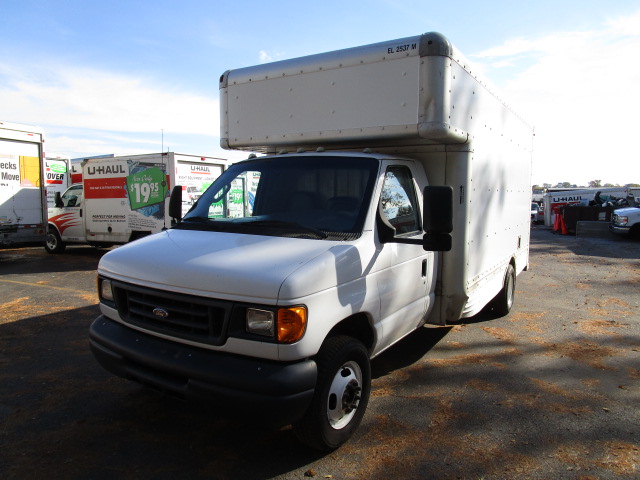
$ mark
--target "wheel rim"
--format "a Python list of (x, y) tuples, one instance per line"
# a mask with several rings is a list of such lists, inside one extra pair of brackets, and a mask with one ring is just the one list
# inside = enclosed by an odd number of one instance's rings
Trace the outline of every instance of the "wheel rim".
[(48, 233), (46, 239), (46, 245), (47, 245), (49, 249), (54, 250), (57, 246), (57, 240), (54, 234), (50, 233)]
[(511, 272), (510, 272), (507, 279), (506, 291), (507, 295), (507, 305), (510, 310), (513, 304), (515, 289), (515, 284), (513, 276)]
[(362, 388), (362, 372), (356, 361), (349, 361), (339, 368), (334, 377), (329, 390), (327, 401), (327, 415), (329, 423), (333, 429), (341, 429), (348, 425), (355, 414), (360, 401)]

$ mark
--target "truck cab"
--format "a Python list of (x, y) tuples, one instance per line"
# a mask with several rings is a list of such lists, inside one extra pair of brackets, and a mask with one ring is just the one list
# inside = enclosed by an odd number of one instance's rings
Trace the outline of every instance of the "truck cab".
[[(631, 238), (640, 239), (640, 208), (636, 207), (625, 207), (627, 208), (617, 209), (613, 211), (609, 228), (612, 233), (629, 236)], [(639, 204), (636, 199), (636, 204)]]
[(70, 187), (62, 194), (56, 191), (54, 199), (54, 206), (48, 209), (48, 222), (47, 235), (45, 243), (45, 249), (50, 253), (60, 253), (65, 250), (67, 243), (82, 243), (86, 242), (84, 217), (83, 216), (83, 184), (75, 184)]

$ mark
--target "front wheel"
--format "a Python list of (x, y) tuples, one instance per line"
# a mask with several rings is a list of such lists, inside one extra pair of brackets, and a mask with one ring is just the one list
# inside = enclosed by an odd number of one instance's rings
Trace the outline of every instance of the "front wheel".
[(61, 253), (65, 250), (66, 244), (62, 241), (60, 236), (56, 229), (52, 227), (49, 227), (47, 233), (45, 244), (45, 250), (49, 253), (54, 254)]
[(350, 337), (341, 335), (328, 338), (323, 345), (316, 359), (318, 367), (318, 377), (315, 394), (311, 404), (303, 418), (293, 425), (295, 433), (299, 440), (312, 447), (322, 451), (330, 451), (336, 449), (350, 438), (360, 423), (368, 403), (371, 385), (371, 375), (368, 351), (361, 342)]

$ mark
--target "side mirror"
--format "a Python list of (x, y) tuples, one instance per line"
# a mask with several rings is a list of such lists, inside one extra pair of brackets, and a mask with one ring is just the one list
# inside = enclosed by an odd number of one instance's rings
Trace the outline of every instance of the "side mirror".
[(58, 191), (56, 191), (54, 195), (54, 204), (56, 208), (63, 208), (64, 206), (61, 195), (62, 194)]
[(422, 240), (407, 238), (396, 237), (396, 229), (387, 219), (382, 209), (382, 202), (379, 202), (376, 219), (378, 236), (381, 243), (396, 243), (420, 245), (427, 251), (450, 251), (452, 247), (452, 241), (450, 233), (453, 229), (453, 188), (449, 186), (429, 186), (424, 189), (423, 229), (425, 233)]
[(173, 187), (170, 197), (169, 204), (169, 215), (172, 220), (172, 225), (181, 221), (182, 217), (182, 186), (178, 185)]
[(423, 224), (423, 228), (425, 232), (423, 239), (423, 248), (428, 251), (450, 251), (452, 246), (451, 233), (453, 229), (453, 188), (450, 186), (428, 186), (424, 188), (423, 196), (424, 201)]
[(394, 226), (389, 222), (384, 213), (382, 209), (382, 202), (378, 202), (378, 212), (376, 217), (377, 225), (377, 230), (380, 242), (383, 244), (393, 242), (395, 239), (396, 230)]

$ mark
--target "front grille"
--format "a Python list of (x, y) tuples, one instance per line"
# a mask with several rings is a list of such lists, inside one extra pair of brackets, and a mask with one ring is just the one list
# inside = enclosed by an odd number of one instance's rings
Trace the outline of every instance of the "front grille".
[(119, 315), (126, 323), (155, 332), (193, 341), (218, 346), (225, 343), (227, 334), (227, 328), (232, 309), (232, 303), (195, 296), (179, 294), (117, 282), (113, 282), (114, 297)]

